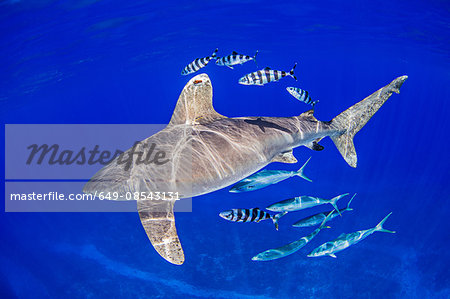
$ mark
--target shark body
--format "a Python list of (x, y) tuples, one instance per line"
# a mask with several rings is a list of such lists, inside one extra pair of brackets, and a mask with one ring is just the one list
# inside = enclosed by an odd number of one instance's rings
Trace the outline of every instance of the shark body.
[[(316, 143), (325, 137), (330, 136), (349, 166), (356, 167), (356, 154), (353, 144), (353, 137), (394, 92), (398, 93), (407, 76), (400, 77), (342, 113), (329, 122), (318, 121), (311, 110), (298, 116), (288, 117), (248, 117), (228, 118), (216, 112), (212, 104), (212, 86), (209, 77), (204, 73), (192, 78), (186, 85), (181, 93), (169, 124), (166, 128), (135, 145), (134, 150), (145, 155), (154, 145), (160, 151), (164, 152), (168, 162), (160, 165), (136, 163), (137, 155), (130, 155), (134, 161), (129, 168), (125, 169), (122, 164), (114, 160), (96, 173), (82, 190), (87, 193), (102, 192), (116, 192), (123, 194), (130, 192), (178, 192), (180, 198), (192, 197), (208, 193), (231, 185), (249, 176), (272, 162), (294, 163), (298, 161), (292, 156), (292, 149), (299, 146), (306, 146), (314, 150), (323, 149)], [(143, 226), (153, 246), (162, 257), (173, 264), (182, 264), (185, 258), (176, 230), (173, 209), (175, 200), (137, 200), (138, 211)]]

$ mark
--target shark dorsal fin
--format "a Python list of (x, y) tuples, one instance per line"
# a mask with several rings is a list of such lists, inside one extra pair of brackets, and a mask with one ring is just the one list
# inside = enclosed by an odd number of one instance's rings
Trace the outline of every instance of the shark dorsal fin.
[(212, 84), (207, 74), (201, 74), (192, 78), (185, 86), (180, 95), (173, 114), (169, 124), (172, 125), (188, 124), (189, 125), (208, 122), (226, 117), (221, 115), (214, 110), (212, 103)]
[(232, 55), (234, 55), (239, 54), (235, 51), (232, 51)]

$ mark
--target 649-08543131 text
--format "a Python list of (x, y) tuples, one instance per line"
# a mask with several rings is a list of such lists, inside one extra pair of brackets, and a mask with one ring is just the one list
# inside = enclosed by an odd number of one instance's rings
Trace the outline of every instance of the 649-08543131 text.
[(151, 200), (172, 201), (180, 199), (178, 192), (127, 192), (123, 194), (116, 192), (96, 192), (92, 194), (77, 193), (66, 194), (59, 192), (55, 192), (51, 191), (46, 193), (38, 193), (34, 192), (28, 193), (10, 193), (10, 201), (88, 201), (97, 199), (100, 200)]

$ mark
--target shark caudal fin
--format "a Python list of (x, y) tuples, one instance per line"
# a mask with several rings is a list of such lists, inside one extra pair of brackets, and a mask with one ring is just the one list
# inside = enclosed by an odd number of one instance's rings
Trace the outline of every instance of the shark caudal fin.
[(278, 225), (278, 220), (289, 212), (286, 211), (275, 215), (271, 218), (274, 224), (277, 231), (278, 231), (279, 226)]
[(340, 132), (337, 135), (331, 136), (331, 138), (346, 162), (352, 167), (357, 167), (357, 157), (353, 142), (353, 139), (355, 135), (369, 120), (379, 109), (394, 92), (398, 94), (401, 86), (408, 77), (406, 76), (402, 76), (397, 78), (389, 84), (367, 97), (358, 103), (352, 106), (334, 118), (331, 122), (331, 126), (335, 128)]
[(374, 231), (377, 231), (389, 233), (395, 233), (395, 231), (391, 231), (383, 228), (383, 225), (384, 223), (392, 213), (392, 212), (388, 214), (374, 229)]
[(330, 203), (339, 214), (341, 216), (342, 216), (339, 209), (336, 204), (338, 200), (348, 195), (350, 193), (345, 193), (347, 194), (343, 194), (335, 197), (331, 199), (329, 203)]
[(296, 175), (297, 175), (306, 180), (310, 182), (312, 182), (312, 180), (305, 176), (303, 172), (305, 167), (310, 160), (312, 158), (310, 157), (297, 172)]

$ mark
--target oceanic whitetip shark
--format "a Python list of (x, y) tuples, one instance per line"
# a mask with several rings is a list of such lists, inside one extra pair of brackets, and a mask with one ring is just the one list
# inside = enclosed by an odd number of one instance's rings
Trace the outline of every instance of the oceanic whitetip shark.
[[(212, 84), (207, 74), (201, 74), (191, 78), (182, 91), (169, 124), (166, 128), (137, 144), (134, 148), (135, 153), (140, 152), (144, 155), (156, 145), (157, 150), (164, 152), (167, 163), (135, 163), (140, 155), (132, 154), (133, 163), (126, 168), (117, 158), (96, 173), (83, 189), (85, 193), (104, 192), (117, 192), (122, 195), (131, 192), (179, 192), (181, 198), (193, 197), (211, 192), (238, 182), (272, 162), (293, 163), (298, 162), (292, 153), (293, 148), (305, 146), (315, 150), (324, 149), (317, 143), (324, 137), (330, 137), (347, 163), (352, 167), (357, 167), (357, 158), (352, 138), (367, 122), (394, 92), (398, 93), (407, 76), (399, 77), (392, 82), (346, 110), (328, 122), (318, 121), (313, 114), (313, 110), (291, 117), (248, 117), (228, 118), (216, 112), (212, 104)], [(171, 263), (181, 265), (185, 260), (183, 250), (176, 230), (173, 209), (175, 200), (137, 200), (137, 207), (142, 224), (153, 246), (162, 257)]]

